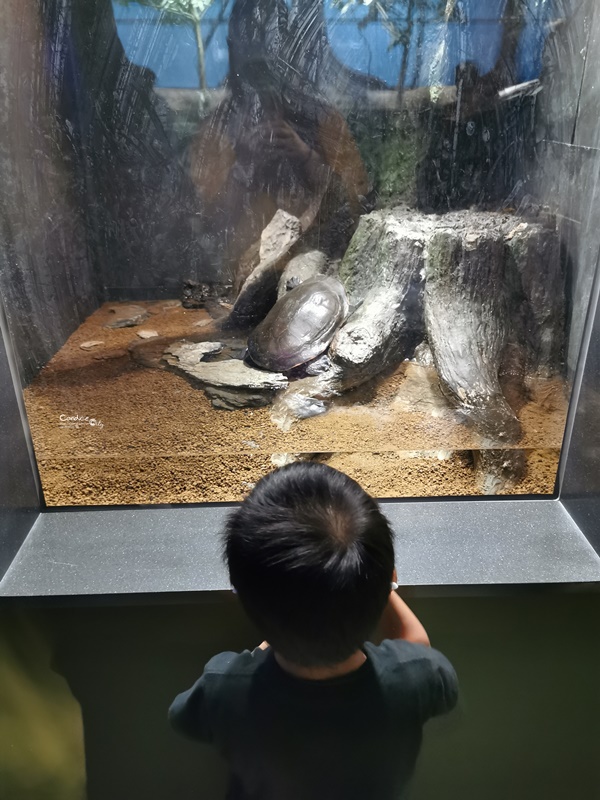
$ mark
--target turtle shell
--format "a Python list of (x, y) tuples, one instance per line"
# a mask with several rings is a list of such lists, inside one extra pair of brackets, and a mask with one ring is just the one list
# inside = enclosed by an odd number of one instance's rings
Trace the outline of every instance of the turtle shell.
[(348, 314), (348, 303), (344, 288), (338, 280), (332, 277), (313, 277), (291, 290), (276, 302), (265, 318), (252, 332), (248, 341), (248, 352), (253, 362), (264, 369), (280, 372), (286, 372), (317, 357), (327, 349), (336, 331)]

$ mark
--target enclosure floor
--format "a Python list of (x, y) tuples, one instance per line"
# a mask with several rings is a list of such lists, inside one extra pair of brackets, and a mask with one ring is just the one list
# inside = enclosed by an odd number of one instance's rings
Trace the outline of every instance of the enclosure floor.
[[(224, 411), (214, 409), (201, 390), (173, 372), (151, 366), (170, 341), (185, 338), (218, 339), (211, 323), (199, 328), (193, 324), (210, 318), (204, 310), (186, 310), (161, 303), (139, 303), (151, 310), (152, 316), (137, 328), (105, 329), (115, 304), (106, 304), (85, 321), (24, 392), (46, 502), (49, 506), (124, 504), (184, 503), (239, 500), (285, 454), (311, 454), (357, 479), (369, 492), (379, 497), (477, 495), (481, 491), (470, 453), (486, 444), (448, 408), (440, 407), (435, 383), (428, 371), (407, 363), (379, 383), (341, 397), (327, 414), (298, 422), (286, 434), (272, 423), (269, 408)], [(524, 435), (517, 446), (527, 452), (527, 475), (510, 493), (547, 495), (553, 491), (567, 407), (564, 388), (558, 381), (537, 381), (519, 412)], [(136, 335), (139, 330), (157, 330), (161, 338), (144, 341)], [(79, 345), (92, 340), (103, 342), (88, 351)]]

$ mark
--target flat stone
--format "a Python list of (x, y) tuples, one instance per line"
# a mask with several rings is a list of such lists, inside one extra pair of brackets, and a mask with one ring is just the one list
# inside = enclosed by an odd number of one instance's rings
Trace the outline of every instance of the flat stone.
[(87, 341), (81, 344), (80, 343), (80, 348), (84, 350), (88, 351), (100, 345), (104, 344), (104, 341), (98, 340), (90, 340), (92, 341)]
[(186, 371), (192, 368), (201, 362), (206, 355), (219, 353), (224, 347), (223, 343), (219, 342), (197, 342), (199, 343), (180, 342), (169, 346), (164, 351), (163, 359), (170, 365)]
[(114, 306), (109, 308), (110, 312), (115, 315), (113, 319), (106, 323), (105, 327), (110, 328), (132, 327), (142, 323), (150, 316), (147, 310), (141, 306), (135, 305), (125, 305), (123, 306)]
[(218, 353), (226, 347), (226, 353), (235, 353), (235, 346), (240, 344), (237, 340), (231, 340), (224, 344), (220, 342), (177, 343), (167, 348), (164, 352), (163, 359), (169, 366), (191, 378), (202, 385), (203, 390), (215, 408), (226, 410), (236, 410), (242, 408), (256, 408), (268, 405), (273, 401), (276, 392), (286, 387), (288, 382), (286, 377), (280, 373), (269, 372), (248, 366), (239, 358), (225, 358), (219, 361), (203, 361), (206, 355)]
[(154, 330), (141, 330), (136, 332), (138, 337), (143, 339), (147, 339), (154, 338), (159, 336), (158, 332)]
[(210, 386), (240, 389), (255, 389), (275, 391), (285, 388), (288, 382), (286, 377), (282, 374), (260, 370), (250, 367), (242, 361), (234, 359), (215, 362), (203, 362), (187, 367), (181, 364), (175, 365), (194, 378), (201, 382)]

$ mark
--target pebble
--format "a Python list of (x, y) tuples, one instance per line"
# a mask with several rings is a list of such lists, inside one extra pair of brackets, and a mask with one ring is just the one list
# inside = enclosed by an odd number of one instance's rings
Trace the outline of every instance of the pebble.
[(90, 340), (92, 341), (87, 341), (80, 344), (80, 348), (84, 350), (91, 350), (91, 349), (100, 345), (104, 344), (104, 341), (98, 340)]
[(147, 339), (154, 338), (159, 336), (158, 332), (154, 330), (141, 330), (137, 332), (137, 336), (143, 339)]

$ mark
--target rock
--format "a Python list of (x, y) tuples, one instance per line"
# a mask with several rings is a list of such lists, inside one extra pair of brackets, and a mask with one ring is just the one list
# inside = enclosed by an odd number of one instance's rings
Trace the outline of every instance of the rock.
[(280, 278), (277, 295), (278, 300), (289, 291), (307, 280), (314, 277), (325, 275), (328, 265), (328, 259), (326, 254), (319, 250), (313, 250), (296, 255), (292, 258), (285, 267)]
[(248, 340), (248, 353), (255, 364), (266, 369), (285, 372), (314, 359), (326, 350), (334, 336), (336, 330), (343, 321), (348, 311), (348, 304), (343, 286), (334, 277), (317, 277), (309, 279), (280, 298), (260, 324), (252, 332)]
[(159, 336), (158, 332), (154, 330), (141, 330), (136, 332), (138, 337), (143, 339), (147, 339), (154, 338)]
[(165, 349), (163, 357), (166, 362), (171, 365), (186, 371), (194, 367), (201, 362), (206, 355), (220, 352), (224, 346), (222, 342), (204, 342), (192, 343), (185, 342), (173, 344)]
[(240, 360), (232, 359), (211, 362), (199, 361), (197, 352), (193, 350), (194, 345), (179, 345), (180, 348), (186, 348), (180, 356), (172, 352), (178, 348), (170, 348), (166, 357), (167, 363), (173, 368), (200, 384), (211, 401), (214, 407), (229, 410), (247, 407), (258, 407), (271, 404), (276, 392), (287, 387), (287, 378), (279, 373), (268, 372), (250, 367)]
[(149, 317), (148, 311), (143, 307), (136, 305), (111, 306), (108, 310), (116, 316), (106, 323), (105, 327), (110, 328), (132, 327), (140, 324)]
[(212, 319), (202, 319), (194, 323), (193, 322), (193, 327), (205, 327), (210, 325), (214, 323)]
[(281, 274), (289, 259), (289, 253), (294, 244), (299, 240), (302, 232), (300, 220), (284, 211), (279, 210), (262, 233), (260, 248), (260, 260), (243, 284), (227, 320), (227, 327), (245, 329), (253, 327), (264, 318), (277, 299), (277, 288)]
[(288, 252), (291, 247), (299, 238), (302, 231), (300, 226), (300, 222), (297, 218), (283, 210), (279, 209), (262, 232), (260, 242), (259, 256), (261, 261), (266, 261), (274, 258), (278, 258), (284, 253)]
[(104, 341), (98, 340), (91, 340), (80, 344), (80, 348), (88, 351), (100, 345), (104, 344)]
[(189, 366), (188, 374), (207, 385), (218, 387), (248, 389), (259, 389), (275, 391), (285, 388), (288, 382), (286, 377), (282, 374), (255, 369), (236, 359), (231, 359), (226, 361), (214, 362), (204, 362)]

